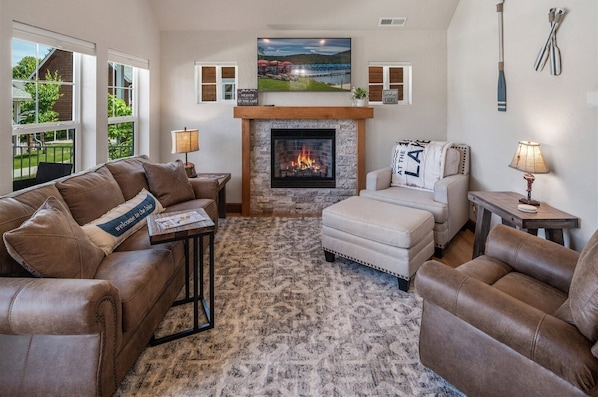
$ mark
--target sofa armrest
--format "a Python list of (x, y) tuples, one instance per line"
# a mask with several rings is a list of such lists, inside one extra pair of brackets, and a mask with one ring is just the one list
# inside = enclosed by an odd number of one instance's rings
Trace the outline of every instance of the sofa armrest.
[(118, 289), (111, 282), (104, 280), (75, 279), (34, 278), (0, 278), (0, 333), (10, 335), (70, 335), (93, 334), (104, 332), (109, 335), (113, 334), (119, 346), (122, 334), (122, 318), (121, 307)]
[(486, 241), (485, 254), (505, 262), (520, 272), (539, 280), (563, 291), (568, 292), (575, 267), (579, 257), (579, 253), (573, 250), (514, 228), (499, 224), (492, 228)]
[(425, 302), (438, 306), (524, 356), (544, 367), (573, 384), (585, 390), (595, 387), (595, 380), (590, 376), (598, 370), (598, 362), (591, 353), (592, 343), (588, 340), (573, 326), (522, 302), (484, 283), (439, 262), (429, 261), (422, 265), (418, 271), (416, 281), (417, 292), (422, 296)]
[(218, 181), (214, 179), (198, 178), (189, 178), (189, 181), (193, 189), (196, 199), (211, 199), (217, 202), (218, 190)]
[(390, 187), (391, 181), (392, 170), (389, 166), (381, 169), (369, 172), (366, 176), (366, 190), (370, 190), (374, 191), (386, 189), (386, 188)]
[(454, 203), (464, 201), (467, 208), (468, 206), (467, 194), (469, 187), (469, 175), (456, 174), (441, 179), (434, 184), (434, 200), (446, 204), (450, 204), (451, 211)]

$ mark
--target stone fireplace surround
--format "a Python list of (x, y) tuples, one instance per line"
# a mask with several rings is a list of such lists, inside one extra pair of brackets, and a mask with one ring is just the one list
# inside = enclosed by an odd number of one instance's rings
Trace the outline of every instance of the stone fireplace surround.
[[(285, 107), (257, 106), (255, 107), (234, 107), (234, 117), (242, 119), (242, 216), (266, 214), (292, 214), (315, 215), (320, 214), (322, 209), (345, 198), (352, 196), (365, 187), (365, 120), (373, 117), (373, 107)], [(336, 188), (270, 188), (270, 128), (336, 128)]]

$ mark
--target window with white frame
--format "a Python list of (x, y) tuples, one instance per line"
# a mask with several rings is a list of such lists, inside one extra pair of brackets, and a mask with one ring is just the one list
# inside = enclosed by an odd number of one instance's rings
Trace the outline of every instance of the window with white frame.
[(384, 90), (396, 89), (398, 94), (398, 104), (412, 104), (411, 85), (411, 64), (404, 62), (370, 62), (368, 66), (368, 78), (369, 104), (382, 104)]
[(139, 130), (139, 100), (140, 80), (139, 76), (142, 71), (149, 69), (149, 60), (111, 49), (108, 53), (109, 59), (108, 66), (108, 156), (109, 160), (131, 156), (138, 153), (137, 145)]
[(116, 62), (108, 61), (108, 131), (108, 156), (109, 160), (131, 156), (135, 153), (134, 147), (135, 141), (135, 125), (137, 120), (136, 91), (136, 68)]
[(12, 56), (12, 123), (14, 180), (33, 179), (37, 172), (37, 165), (41, 162), (56, 162), (74, 164), (76, 149), (76, 137), (79, 133), (80, 123), (79, 111), (80, 107), (80, 63), (82, 54), (95, 55), (95, 45), (84, 41), (13, 21)]
[(196, 99), (197, 103), (223, 103), (236, 101), (236, 91), (238, 84), (238, 80), (237, 63), (231, 63), (222, 62), (214, 63), (209, 63), (195, 62), (195, 69), (196, 93)]

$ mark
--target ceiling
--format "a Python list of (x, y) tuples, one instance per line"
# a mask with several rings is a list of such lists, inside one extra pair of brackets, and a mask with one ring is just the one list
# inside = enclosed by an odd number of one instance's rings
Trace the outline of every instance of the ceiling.
[[(348, 31), (396, 29), (418, 30), (423, 29), (443, 30), (447, 29), (459, 0), (303, 0), (299, 1), (279, 0), (149, 0), (157, 20), (161, 31), (200, 31), (239, 30), (260, 31), (264, 30), (283, 31), (330, 31), (341, 30)], [(407, 17), (405, 27), (378, 26), (381, 17)]]

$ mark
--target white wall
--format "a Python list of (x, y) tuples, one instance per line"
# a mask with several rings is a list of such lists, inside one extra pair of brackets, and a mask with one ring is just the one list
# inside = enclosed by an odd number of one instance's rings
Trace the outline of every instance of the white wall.
[[(402, 61), (413, 62), (413, 106), (376, 106), (374, 119), (367, 121), (366, 170), (372, 170), (390, 165), (390, 149), (397, 137), (442, 139), (446, 138), (446, 30), (407, 31), (395, 30), (391, 31), (274, 32), (270, 31), (188, 32), (162, 32), (161, 37), (161, 120), (162, 146), (161, 157), (163, 161), (183, 157), (170, 154), (169, 131), (186, 127), (198, 128), (200, 132), (200, 152), (189, 153), (189, 161), (195, 162), (198, 172), (231, 172), (232, 179), (227, 186), (227, 202), (241, 203), (241, 120), (233, 118), (233, 105), (207, 104), (195, 104), (195, 98), (193, 65), (195, 61), (236, 61), (239, 67), (239, 88), (257, 88), (257, 37), (352, 37), (352, 85), (365, 87), (367, 83), (367, 66), (369, 61)], [(272, 104), (278, 106), (351, 106), (349, 93), (261, 93), (260, 104)]]
[(79, 142), (85, 150), (81, 167), (86, 168), (107, 159), (107, 141), (106, 137), (107, 115), (107, 98), (106, 94), (108, 50), (112, 49), (142, 58), (149, 59), (150, 67), (149, 86), (151, 94), (149, 103), (145, 101), (146, 110), (144, 119), (140, 120), (140, 125), (145, 136), (141, 141), (142, 152), (159, 160), (159, 93), (160, 64), (159, 31), (151, 8), (146, 0), (132, 0), (128, 1), (108, 0), (103, 1), (87, 0), (49, 0), (41, 2), (37, 0), (0, 0), (0, 114), (0, 194), (6, 193), (12, 190), (11, 113), (12, 106), (11, 91), (11, 50), (12, 20), (91, 42), (96, 44), (96, 65), (86, 63), (85, 67), (97, 70), (97, 79), (87, 83), (86, 89), (95, 92), (95, 102), (92, 98), (84, 106), (88, 124), (84, 125), (83, 142)]
[(448, 30), (448, 114), (447, 135), (449, 140), (465, 142), (471, 145), (472, 152), (471, 179), (471, 190), (515, 191), (525, 195), (525, 184), (521, 172), (508, 167), (519, 140), (532, 140), (540, 143), (552, 173), (537, 175), (533, 188), (533, 197), (581, 218), (581, 228), (571, 231), (571, 247), (580, 250), (598, 226), (598, 3), (594, 0), (581, 0), (560, 4), (569, 10), (557, 34), (562, 57), (562, 76), (551, 76), (548, 67), (542, 72), (536, 72), (533, 68), (534, 61), (549, 32), (548, 10), (556, 4), (548, 0), (506, 1), (504, 5), (504, 44), (508, 110), (504, 113), (496, 111), (498, 43), (496, 1), (461, 0)]

